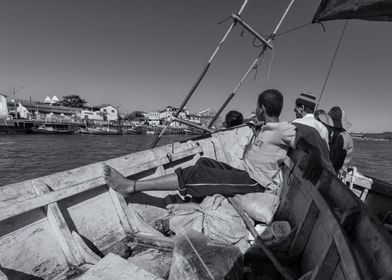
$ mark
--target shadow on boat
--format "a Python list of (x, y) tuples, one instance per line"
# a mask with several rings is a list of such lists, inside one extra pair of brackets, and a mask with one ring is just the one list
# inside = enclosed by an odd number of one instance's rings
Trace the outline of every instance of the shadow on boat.
[(15, 270), (3, 267), (0, 266), (0, 273), (1, 275), (1, 271), (8, 279), (28, 280), (44, 280), (44, 278), (39, 277), (29, 274)]

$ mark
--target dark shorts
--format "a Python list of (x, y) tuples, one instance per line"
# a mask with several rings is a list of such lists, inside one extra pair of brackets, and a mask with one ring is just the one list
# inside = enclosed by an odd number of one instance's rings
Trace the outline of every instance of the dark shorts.
[(254, 192), (260, 192), (264, 191), (264, 188), (251, 178), (246, 171), (237, 169), (227, 164), (208, 158), (200, 158), (195, 165), (185, 168), (179, 168), (175, 170), (178, 177), (179, 185), (179, 190), (182, 195), (190, 195), (193, 197), (203, 197), (217, 194), (221, 194), (225, 196), (232, 196), (236, 194), (242, 194)]

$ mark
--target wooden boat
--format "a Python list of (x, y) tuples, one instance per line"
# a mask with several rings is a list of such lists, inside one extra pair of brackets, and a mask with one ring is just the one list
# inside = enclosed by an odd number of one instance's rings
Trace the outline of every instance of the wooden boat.
[(134, 127), (123, 130), (123, 133), (126, 134), (143, 134), (144, 132), (144, 131), (143, 127), (139, 126), (141, 127)]
[(38, 127), (34, 127), (30, 130), (32, 130), (32, 133), (41, 134), (71, 134), (75, 133), (75, 131), (69, 128), (67, 125), (63, 126), (56, 126), (44, 124)]
[[(65, 279), (90, 269), (104, 255), (115, 250), (125, 252), (133, 249), (128, 247), (128, 240), (150, 246), (157, 246), (166, 250), (173, 247), (172, 239), (164, 236), (153, 228), (154, 222), (168, 214), (164, 207), (168, 196), (176, 192), (148, 192), (134, 194), (126, 199), (105, 185), (102, 175), (102, 167), (104, 163), (112, 166), (128, 177), (144, 179), (171, 173), (178, 167), (192, 165), (201, 155), (230, 163), (241, 150), (241, 144), (247, 140), (240, 137), (248, 127), (240, 127), (215, 133), (202, 139), (167, 145), (66, 171), (6, 186), (0, 187), (0, 269), (3, 279)], [(270, 248), (276, 257), (285, 267), (289, 263), (297, 268), (296, 272), (290, 272), (291, 278), (314, 279), (378, 279), (392, 276), (392, 241), (390, 236), (377, 218), (349, 188), (334, 176), (324, 171), (317, 185), (303, 179), (302, 172), (296, 163), (301, 159), (301, 152), (292, 150), (285, 161), (283, 170), (284, 180), (280, 206), (274, 219), (288, 221), (293, 231), (282, 244)], [(256, 262), (266, 257), (256, 254), (251, 259)]]
[(103, 127), (99, 127), (93, 128), (89, 127), (87, 128), (80, 128), (80, 133), (84, 134), (97, 135), (118, 135), (120, 134), (117, 128)]
[(378, 216), (381, 221), (386, 222), (386, 225), (392, 234), (392, 227), (388, 225), (392, 223), (392, 185), (388, 183), (373, 177), (360, 174), (354, 166), (346, 177), (345, 182), (348, 187), (364, 202), (366, 206), (374, 212)]

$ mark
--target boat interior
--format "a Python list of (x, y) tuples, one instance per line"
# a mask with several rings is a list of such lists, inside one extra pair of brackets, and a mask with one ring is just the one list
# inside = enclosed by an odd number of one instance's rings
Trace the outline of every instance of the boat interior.
[[(171, 202), (177, 191), (137, 193), (125, 198), (106, 185), (103, 177), (102, 166), (107, 164), (115, 168), (126, 177), (142, 180), (171, 173), (178, 167), (190, 166), (200, 157), (208, 157), (229, 163), (238, 159), (247, 140), (242, 132), (246, 127), (230, 129), (191, 141), (179, 142), (93, 164), (6, 186), (0, 188), (0, 279), (91, 279), (83, 277), (103, 259), (114, 254), (161, 279), (168, 277), (174, 244), (173, 238), (165, 235), (156, 229), (156, 222), (168, 215), (167, 204)], [(259, 239), (244, 255), (242, 277), (246, 279), (380, 279), (392, 276), (392, 238), (374, 214), (368, 210), (362, 201), (351, 192), (348, 187), (331, 174), (324, 170), (316, 185), (303, 178), (301, 169), (297, 163), (304, 159), (304, 153), (292, 150), (283, 165), (283, 184), (280, 205), (274, 217), (275, 221), (287, 221), (291, 227), (291, 233), (278, 243), (267, 246)], [(154, 259), (142, 258), (143, 252), (158, 251)], [(165, 263), (169, 270), (162, 268)]]

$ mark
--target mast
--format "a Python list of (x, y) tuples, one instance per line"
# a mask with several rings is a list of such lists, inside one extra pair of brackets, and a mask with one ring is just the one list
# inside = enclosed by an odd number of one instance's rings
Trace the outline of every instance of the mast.
[(281, 18), (279, 22), (275, 28), (273, 32), (268, 38), (266, 42), (263, 41), (263, 47), (260, 53), (257, 57), (253, 62), (244, 75), (235, 87), (232, 92), (225, 101), (217, 112), (216, 114), (209, 124), (208, 127), (210, 129), (216, 120), (231, 100), (235, 95), (251, 71), (259, 62), (259, 61), (268, 47), (275, 37), (280, 27), (287, 15), (295, 0), (291, 0), (289, 4)]
[[(203, 69), (200, 75), (190, 90), (180, 106), (178, 108), (173, 116), (177, 118), (179, 114), (183, 109), (195, 91), (206, 74), (213, 60), (226, 40), (226, 39), (233, 28), (235, 24), (235, 22), (233, 22), (229, 27), (225, 34), (219, 43), (206, 64)], [(170, 124), (168, 124), (154, 140), (150, 148), (154, 148), (159, 141), (162, 136), (167, 129)], [(244, 1), (240, 9), (237, 14), (240, 15), (243, 11), (248, 2), (248, 0), (244, 0)]]

